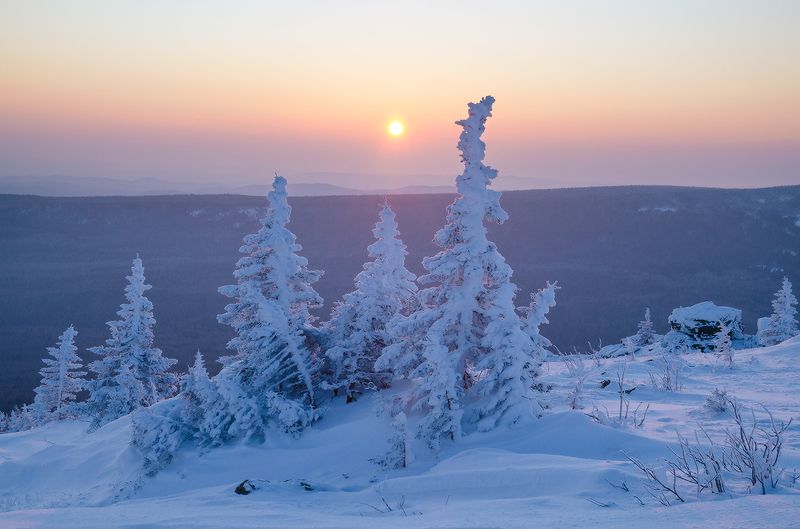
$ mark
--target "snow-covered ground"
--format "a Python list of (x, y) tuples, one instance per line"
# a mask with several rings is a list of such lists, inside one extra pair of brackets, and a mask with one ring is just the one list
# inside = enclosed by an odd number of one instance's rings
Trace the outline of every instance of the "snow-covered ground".
[[(650, 384), (650, 373), (656, 371), (658, 360), (644, 355), (628, 362), (626, 381), (631, 407), (651, 405), (643, 426), (617, 429), (595, 423), (587, 415), (594, 404), (614, 415), (618, 408), (616, 377), (620, 359), (584, 360), (588, 375), (580, 412), (566, 406), (573, 379), (561, 359), (553, 358), (544, 365), (544, 382), (553, 388), (541, 398), (549, 407), (544, 416), (506, 430), (471, 435), (447, 446), (435, 457), (418, 448), (415, 461), (408, 469), (384, 471), (368, 460), (383, 454), (390, 427), (375, 414), (375, 398), (364, 397), (354, 405), (332, 404), (325, 417), (299, 439), (277, 439), (260, 446), (236, 445), (203, 452), (185, 447), (169, 467), (154, 477), (142, 477), (140, 456), (130, 444), (130, 422), (126, 416), (89, 435), (81, 422), (52, 423), (32, 431), (0, 435), (0, 520), (0, 529), (19, 528), (263, 528), (312, 527), (316, 528), (407, 527), (464, 528), (603, 527), (800, 528), (800, 485), (785, 485), (766, 496), (744, 493), (744, 484), (734, 483), (736, 494), (688, 496), (686, 503), (663, 507), (647, 495), (639, 472), (623, 454), (656, 464), (676, 445), (676, 432), (691, 435), (701, 422), (712, 437), (718, 438), (731, 423), (730, 414), (712, 412), (704, 407), (705, 398), (716, 388), (725, 389), (748, 407), (767, 406), (779, 420), (797, 419), (788, 432), (781, 463), (790, 472), (800, 468), (800, 337), (777, 346), (737, 352), (733, 370), (710, 354), (686, 354), (680, 392), (658, 391)], [(247, 496), (233, 493), (243, 479), (253, 480), (259, 488)], [(611, 384), (601, 389), (602, 380), (611, 380)]]

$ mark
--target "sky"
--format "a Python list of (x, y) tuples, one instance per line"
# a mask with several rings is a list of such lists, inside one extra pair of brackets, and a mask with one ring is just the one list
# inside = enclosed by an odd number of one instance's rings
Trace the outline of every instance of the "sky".
[[(487, 128), (487, 161), (511, 181), (526, 179), (551, 185), (664, 184), (745, 187), (800, 183), (800, 2), (793, 0), (700, 0), (406, 1), (90, 0), (0, 0), (0, 176), (64, 175), (126, 179), (157, 178), (182, 182), (255, 184), (267, 182), (276, 171), (299, 183), (320, 182), (369, 189), (421, 184), (445, 185), (460, 171), (455, 120), (466, 116), (466, 104), (490, 93), (498, 100)], [(406, 134), (392, 139), (385, 130), (393, 118), (406, 124)]]

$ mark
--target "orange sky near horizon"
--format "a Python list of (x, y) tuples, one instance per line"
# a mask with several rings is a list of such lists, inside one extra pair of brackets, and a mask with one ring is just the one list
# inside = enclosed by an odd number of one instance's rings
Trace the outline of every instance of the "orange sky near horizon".
[[(525, 160), (528, 145), (544, 148), (551, 143), (597, 146), (678, 145), (800, 145), (800, 1), (565, 2), (422, 2), (382, 3), (353, 1), (276, 3), (260, 2), (57, 1), (5, 1), (0, 10), (0, 141), (0, 175), (61, 173), (118, 176), (167, 174), (180, 164), (179, 156), (219, 146), (209, 164), (235, 166), (237, 153), (252, 158), (251, 166), (288, 166), (297, 171), (379, 172), (412, 171), (437, 174), (457, 170), (455, 120), (464, 116), (466, 103), (490, 93), (498, 99), (486, 139), (501, 157), (492, 164), (518, 174), (536, 171), (536, 160)], [(122, 154), (130, 144), (152, 158), (146, 167), (133, 158), (98, 159), (98, 148)], [(402, 141), (388, 141), (385, 124), (399, 116), (409, 128)], [(250, 169), (243, 166), (233, 171), (246, 183)], [(41, 160), (25, 159), (26, 154), (39, 151)], [(191, 163), (178, 172), (189, 178)]]

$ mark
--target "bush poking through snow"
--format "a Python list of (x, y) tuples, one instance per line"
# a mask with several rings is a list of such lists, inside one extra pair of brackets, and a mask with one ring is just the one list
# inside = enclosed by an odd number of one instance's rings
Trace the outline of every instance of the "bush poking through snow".
[(649, 495), (655, 499), (664, 506), (671, 506), (675, 500), (683, 504), (685, 501), (678, 490), (678, 481), (676, 475), (663, 474), (657, 470), (657, 468), (646, 464), (640, 460), (625, 453), (626, 458), (645, 475), (645, 488)]
[(591, 418), (601, 424), (618, 428), (622, 428), (631, 426), (639, 428), (643, 426), (649, 409), (649, 403), (642, 411), (642, 405), (641, 401), (632, 411), (630, 408), (630, 402), (627, 397), (635, 388), (635, 386), (626, 389), (625, 379), (627, 368), (627, 360), (619, 363), (617, 369), (617, 390), (619, 397), (619, 404), (618, 411), (616, 415), (611, 414), (607, 408), (601, 409), (594, 405), (591, 413), (586, 414)]
[(726, 443), (729, 453), (728, 468), (746, 476), (750, 483), (751, 487), (759, 486), (762, 494), (767, 494), (767, 488), (775, 489), (783, 471), (778, 465), (784, 441), (784, 434), (791, 424), (792, 418), (786, 424), (782, 421), (776, 421), (773, 415), (767, 408), (763, 407), (769, 419), (769, 424), (765, 427), (759, 427), (752, 409), (750, 422), (746, 422), (743, 417), (741, 407), (735, 399), (730, 399), (730, 405), (736, 426), (733, 430), (726, 430)]
[(715, 388), (706, 398), (704, 404), (705, 408), (715, 413), (723, 413), (728, 411), (730, 398), (726, 390), (717, 388)]
[(576, 353), (574, 354), (567, 354), (562, 356), (562, 360), (573, 383), (572, 387), (569, 391), (567, 401), (572, 410), (583, 409), (582, 401), (586, 379), (594, 372), (585, 362), (582, 355)]
[(709, 446), (704, 446), (700, 443), (699, 434), (695, 432), (695, 444), (693, 445), (685, 438), (679, 435), (679, 450), (670, 448), (674, 458), (666, 461), (669, 471), (676, 479), (695, 486), (697, 496), (707, 490), (714, 494), (726, 493), (727, 489), (723, 472), (725, 457), (724, 452), (716, 447), (706, 432), (700, 429), (709, 442)]
[[(777, 421), (768, 409), (762, 408), (768, 417), (767, 426), (759, 426), (754, 413), (750, 410), (751, 420), (745, 420), (740, 406), (735, 399), (727, 398), (727, 405), (732, 411), (735, 427), (726, 431), (722, 444), (716, 444), (702, 426), (694, 435), (694, 444), (679, 434), (679, 449), (670, 449), (672, 457), (664, 460), (663, 471), (626, 454), (626, 457), (645, 475), (645, 486), (649, 494), (663, 505), (670, 506), (674, 501), (685, 502), (685, 493), (680, 489), (682, 484), (690, 485), (698, 498), (705, 492), (720, 494), (733, 492), (728, 484), (731, 478), (745, 481), (747, 494), (757, 488), (762, 495), (778, 486), (783, 470), (779, 465), (780, 457), (785, 438), (784, 434), (792, 422)], [(701, 443), (701, 437), (705, 440), (706, 444)]]
[(655, 370), (650, 370), (649, 375), (652, 386), (658, 390), (672, 392), (677, 392), (681, 390), (682, 386), (683, 361), (680, 355), (664, 352), (655, 363)]

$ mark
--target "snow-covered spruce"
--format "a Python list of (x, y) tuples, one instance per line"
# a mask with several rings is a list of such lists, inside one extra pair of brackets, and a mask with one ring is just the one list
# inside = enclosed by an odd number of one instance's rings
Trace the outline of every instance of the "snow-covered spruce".
[(645, 308), (644, 319), (639, 322), (637, 332), (633, 339), (634, 345), (640, 347), (654, 344), (659, 339), (655, 332), (651, 316), (650, 308)]
[(139, 450), (143, 461), (143, 468), (148, 475), (153, 475), (163, 469), (171, 462), (174, 455), (183, 444), (190, 441), (203, 448), (218, 446), (230, 440), (246, 437), (248, 432), (239, 429), (241, 425), (260, 421), (257, 409), (252, 399), (245, 395), (238, 383), (230, 378), (231, 373), (224, 371), (212, 380), (209, 376), (202, 355), (198, 350), (195, 361), (186, 374), (181, 377), (179, 396), (138, 411), (132, 415), (131, 443)]
[(144, 268), (141, 260), (138, 256), (133, 260), (131, 275), (126, 277), (128, 284), (125, 289), (126, 303), (122, 304), (117, 314), (121, 319), (107, 323), (111, 335), (104, 345), (90, 348), (90, 352), (99, 355), (100, 359), (90, 363), (89, 368), (95, 378), (87, 383), (90, 394), (87, 404), (87, 411), (95, 428), (142, 407), (149, 406), (174, 394), (177, 382), (177, 375), (169, 371), (177, 360), (164, 357), (161, 350), (153, 346), (155, 321), (152, 303), (144, 294), (152, 287), (145, 283)]
[(308, 309), (321, 305), (322, 301), (311, 285), (322, 273), (307, 270), (307, 260), (296, 254), (301, 248), (287, 227), (291, 210), (287, 202), (286, 179), (276, 176), (272, 190), (268, 195), (269, 207), (258, 232), (246, 236), (240, 252), (246, 255), (238, 261), (234, 275), (238, 284), (221, 287), (220, 292), (234, 300), (218, 318), (220, 322), (233, 326), (238, 335), (227, 344), (236, 353), (222, 360), (224, 367), (216, 377), (210, 379), (201, 353), (197, 351), (194, 363), (180, 381), (179, 397), (138, 412), (133, 417), (132, 443), (142, 454), (145, 472), (153, 474), (165, 467), (182, 444), (190, 440), (202, 447), (217, 446), (232, 440), (264, 440), (269, 427), (292, 434), (298, 433), (317, 417), (314, 396), (314, 383), (319, 371), (317, 333)]
[(376, 370), (375, 363), (384, 348), (391, 343), (390, 321), (409, 308), (417, 290), (416, 276), (405, 267), (406, 248), (400, 237), (394, 211), (386, 203), (380, 211), (379, 219), (373, 230), (376, 241), (368, 247), (368, 254), (373, 260), (364, 264), (363, 269), (355, 278), (356, 290), (345, 295), (334, 309), (331, 319), (325, 326), (327, 341), (332, 345), (326, 350), (327, 364), (322, 389), (331, 389), (337, 394), (341, 391), (345, 392), (348, 402), (352, 402), (365, 388), (386, 388), (390, 379), (389, 366), (382, 366)]
[[(420, 362), (409, 376), (419, 379), (407, 397), (413, 411), (422, 414), (417, 433), (431, 448), (438, 449), (441, 439), (457, 439), (462, 433), (462, 419), (466, 426), (486, 430), (492, 429), (502, 422), (513, 422), (530, 411), (532, 386), (531, 365), (538, 361), (534, 358), (536, 348), (530, 336), (524, 332), (514, 304), (517, 287), (511, 282), (512, 271), (494, 244), (488, 240), (484, 219), (502, 224), (508, 217), (499, 204), (499, 192), (487, 188), (498, 172), (483, 164), (485, 145), (481, 139), (494, 99), (489, 95), (477, 103), (469, 103), (469, 117), (456, 123), (463, 128), (458, 145), (466, 169), (456, 180), (458, 196), (448, 208), (446, 225), (436, 233), (434, 241), (442, 250), (435, 256), (424, 259), (423, 264), (427, 274), (420, 278), (421, 283), (434, 285), (421, 291), (418, 296), (421, 308), (398, 323), (398, 343), (383, 353), (408, 365)], [(418, 352), (422, 358), (413, 360)]]
[(800, 334), (800, 326), (798, 326), (797, 313), (797, 300), (792, 291), (792, 283), (784, 276), (781, 288), (775, 294), (772, 303), (773, 313), (768, 319), (764, 328), (760, 328), (758, 334), (758, 340), (760, 345), (765, 346), (773, 345), (779, 343), (799, 334)]
[(59, 338), (57, 347), (48, 347), (47, 351), (50, 357), (43, 359), (45, 366), (40, 370), (41, 380), (40, 385), (36, 388), (32, 411), (37, 423), (41, 424), (53, 420), (60, 420), (77, 416), (78, 410), (76, 403), (76, 395), (85, 388), (86, 382), (84, 377), (87, 373), (83, 369), (82, 359), (78, 356), (74, 340), (77, 333), (73, 326), (69, 326)]
[(32, 412), (27, 404), (24, 404), (21, 408), (15, 407), (12, 409), (5, 420), (5, 431), (12, 432), (18, 432), (28, 430), (36, 426), (35, 420)]
[(225, 407), (216, 410), (220, 436), (264, 438), (266, 427), (271, 426), (288, 433), (298, 433), (317, 417), (315, 397), (315, 379), (319, 370), (319, 349), (310, 309), (320, 307), (323, 301), (311, 285), (321, 277), (322, 271), (308, 270), (308, 261), (297, 253), (302, 249), (295, 236), (286, 226), (290, 219), (291, 209), (287, 202), (286, 179), (276, 176), (268, 198), (269, 206), (257, 233), (247, 235), (239, 252), (245, 255), (238, 261), (234, 275), (237, 284), (220, 287), (219, 292), (234, 300), (218, 318), (219, 322), (231, 326), (238, 335), (227, 344), (236, 353), (222, 360), (224, 368), (214, 382)]
[(216, 399), (217, 395), (215, 388), (206, 368), (202, 353), (198, 350), (195, 356), (195, 361), (189, 368), (186, 374), (181, 377), (180, 386), (180, 396), (184, 402), (184, 406), (180, 410), (180, 420), (195, 430), (195, 436), (201, 444), (209, 443), (214, 436), (208, 432), (206, 417), (210, 415), (209, 411)]
[[(603, 347), (598, 351), (598, 356), (606, 358), (625, 356), (635, 357), (638, 353), (657, 353), (663, 344), (661, 343), (664, 336), (656, 334), (651, 317), (650, 309), (646, 308), (644, 314), (644, 319), (639, 321), (636, 334), (623, 338), (620, 343), (613, 344)], [(689, 337), (683, 334), (675, 332), (671, 336), (670, 348), (677, 351), (683, 343), (681, 338), (688, 342)]]

